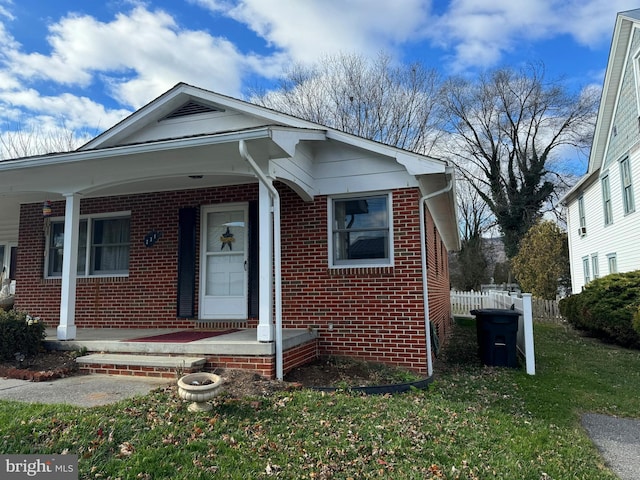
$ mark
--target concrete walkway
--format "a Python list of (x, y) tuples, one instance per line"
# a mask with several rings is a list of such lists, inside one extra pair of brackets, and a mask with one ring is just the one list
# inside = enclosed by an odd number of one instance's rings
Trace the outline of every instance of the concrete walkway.
[(608, 466), (623, 480), (640, 480), (640, 420), (620, 418), (597, 414), (583, 414), (582, 423), (588, 434), (603, 456)]
[(114, 403), (121, 400), (139, 395), (147, 395), (151, 390), (170, 384), (171, 380), (158, 378), (100, 375), (80, 375), (43, 382), (32, 382), (21, 380), (0, 378), (0, 399), (35, 403), (58, 404), (67, 404), (84, 407), (92, 407)]

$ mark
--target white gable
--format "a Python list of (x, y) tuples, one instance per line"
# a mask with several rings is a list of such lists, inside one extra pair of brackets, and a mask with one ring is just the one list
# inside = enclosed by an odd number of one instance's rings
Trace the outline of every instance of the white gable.
[[(318, 125), (236, 99), (181, 83), (137, 111), (81, 148), (81, 150), (179, 138), (189, 136), (235, 131), (270, 125), (289, 126), (301, 128), (320, 128)], [(187, 108), (195, 104), (202, 108)]]

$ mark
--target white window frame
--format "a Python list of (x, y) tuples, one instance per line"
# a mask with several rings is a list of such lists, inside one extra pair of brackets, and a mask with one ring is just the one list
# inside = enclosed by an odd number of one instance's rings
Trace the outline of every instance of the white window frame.
[(589, 283), (591, 281), (590, 274), (590, 269), (589, 256), (586, 256), (582, 258), (583, 267), (584, 283), (585, 285)]
[(604, 225), (606, 226), (612, 224), (613, 224), (613, 217), (611, 195), (610, 182), (608, 173), (603, 175), (601, 179), (601, 185), (603, 204)]
[(611, 254), (607, 254), (607, 260), (609, 272), (609, 274), (618, 273), (617, 264), (617, 254), (615, 253), (609, 253)]
[(585, 228), (586, 226), (586, 220), (584, 202), (584, 198), (581, 194), (578, 198), (578, 204), (579, 226)]
[(625, 215), (635, 212), (635, 204), (630, 160), (628, 156), (626, 156), (619, 162), (620, 166), (620, 177), (624, 211)]
[[(11, 250), (18, 247), (16, 242), (0, 242), (0, 247), (4, 247), (4, 255), (0, 259), (0, 272), (2, 272), (3, 266), (5, 269), (2, 276), (3, 282), (9, 280), (11, 294), (15, 293), (15, 279), (10, 280), (11, 264), (11, 257), (12, 259)], [(0, 283), (0, 288), (4, 287)]]
[[(79, 219), (80, 222), (86, 221), (87, 225), (87, 242), (85, 255), (85, 268), (84, 273), (77, 272), (77, 277), (82, 278), (96, 278), (129, 277), (129, 269), (125, 272), (95, 273), (91, 273), (91, 269), (93, 245), (92, 237), (93, 231), (92, 225), (95, 220), (103, 220), (127, 218), (131, 219), (131, 211), (122, 211), (120, 212), (113, 212), (97, 214), (81, 215)], [(65, 222), (65, 217), (51, 217), (47, 226), (45, 238), (45, 253), (44, 278), (60, 279), (61, 275), (49, 275), (50, 249), (50, 238), (53, 223)], [(129, 248), (133, 244), (129, 238)]]
[(598, 278), (599, 278), (599, 265), (598, 254), (596, 253), (591, 255), (591, 267), (592, 273), (591, 271), (594, 280)]
[[(394, 266), (393, 205), (393, 197), (392, 192), (386, 191), (384, 192), (366, 192), (355, 194), (329, 196), (327, 200), (328, 217), (328, 251), (329, 267), (337, 269), (342, 268), (358, 268)], [(334, 257), (334, 201), (362, 199), (363, 200), (368, 198), (385, 197), (387, 198), (387, 208), (388, 250), (388, 258), (378, 259), (361, 259), (341, 260), (337, 261)]]
[(4, 242), (0, 241), (0, 247), (4, 247), (4, 256), (0, 257), (0, 273), (4, 265), (5, 269), (5, 274), (4, 279), (8, 278), (11, 266), (11, 249), (17, 247), (17, 243), (13, 242)]

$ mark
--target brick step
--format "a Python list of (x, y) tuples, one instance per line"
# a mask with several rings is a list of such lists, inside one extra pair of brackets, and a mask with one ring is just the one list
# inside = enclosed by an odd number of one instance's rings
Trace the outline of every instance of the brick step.
[(83, 356), (76, 358), (76, 362), (79, 366), (80, 371), (84, 373), (95, 373), (115, 375), (142, 376), (168, 378), (175, 378), (178, 372), (183, 374), (201, 371), (207, 360), (203, 357), (146, 355), (140, 354), (117, 354), (97, 353)]

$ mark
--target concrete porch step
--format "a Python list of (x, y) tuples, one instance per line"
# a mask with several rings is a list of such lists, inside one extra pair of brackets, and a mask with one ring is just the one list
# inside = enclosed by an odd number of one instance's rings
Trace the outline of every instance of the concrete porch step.
[(206, 361), (205, 357), (182, 356), (167, 356), (138, 354), (96, 353), (76, 358), (76, 362), (79, 366), (80, 371), (86, 373), (96, 373), (116, 375), (143, 376), (169, 378), (175, 378), (178, 372), (183, 373), (191, 373), (199, 371), (204, 367)]

